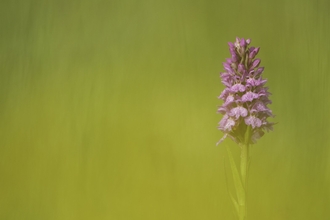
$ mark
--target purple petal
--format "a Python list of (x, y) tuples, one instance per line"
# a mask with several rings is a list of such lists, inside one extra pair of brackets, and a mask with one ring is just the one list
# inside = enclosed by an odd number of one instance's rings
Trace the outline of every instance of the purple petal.
[(250, 78), (246, 80), (247, 84), (251, 85), (252, 86), (256, 86), (256, 82), (254, 81), (257, 81), (253, 78)]
[(225, 100), (230, 93), (230, 89), (226, 88), (227, 89), (224, 89), (218, 98), (224, 100)]
[(221, 129), (225, 126), (227, 121), (229, 117), (227, 114), (225, 114), (219, 123), (219, 128)]
[(251, 113), (258, 114), (258, 115), (261, 119), (265, 118), (265, 119), (270, 116), (272, 116), (272, 111), (267, 107), (265, 103), (261, 101), (257, 101), (253, 106), (250, 111)]
[(222, 105), (222, 106), (219, 107), (217, 111), (218, 113), (225, 114), (230, 111), (228, 110), (227, 106)]
[(235, 121), (227, 115), (225, 115), (222, 119), (219, 124), (220, 124), (219, 129), (223, 131), (231, 131), (233, 126), (235, 125)]
[(262, 121), (258, 118), (252, 115), (251, 115), (247, 117), (246, 116), (245, 121), (246, 125), (251, 125), (253, 129), (257, 127), (260, 127), (262, 125)]
[(230, 73), (226, 72), (221, 72), (220, 75), (221, 78), (228, 77), (232, 76), (231, 75)]
[(227, 63), (231, 64), (232, 62), (231, 58), (227, 58), (226, 61)]
[(229, 118), (226, 123), (224, 127), (224, 130), (227, 131), (231, 131), (233, 126), (235, 126), (235, 121), (231, 118)]
[(269, 110), (263, 102), (259, 101), (257, 101), (253, 106), (251, 110), (251, 111), (254, 110), (257, 112), (260, 112)]
[(245, 86), (239, 83), (238, 84), (234, 84), (230, 89), (230, 91), (235, 93), (240, 92), (244, 92), (245, 90)]
[(251, 53), (250, 51), (249, 57), (250, 59), (254, 59), (254, 58), (258, 53), (260, 49), (259, 47), (254, 49), (253, 49)]
[(246, 42), (244, 38), (243, 37), (240, 41), (240, 45), (241, 47), (245, 47), (246, 46)]
[(231, 58), (233, 62), (237, 62), (239, 59), (236, 53), (234, 55), (232, 52), (232, 57)]
[(259, 97), (266, 96), (264, 97), (268, 97), (270, 94), (267, 90), (267, 88), (263, 87), (257, 92), (259, 93), (257, 93)]
[(247, 83), (252, 86), (255, 87), (262, 85), (263, 85), (268, 81), (266, 80), (259, 79), (249, 78), (251, 79), (247, 79)]
[(235, 49), (235, 47), (233, 43), (232, 42), (228, 42), (229, 47), (231, 50), (231, 48)]
[(272, 104), (272, 101), (270, 100), (269, 99), (267, 96), (263, 96), (258, 99), (263, 102), (265, 105)]
[(238, 67), (238, 72), (243, 74), (246, 70), (245, 69), (244, 64), (239, 64)]
[(259, 59), (255, 59), (252, 64), (250, 68), (250, 70), (255, 68), (258, 67), (259, 63), (260, 65), (261, 60)]
[(235, 48), (231, 48), (229, 49), (232, 56), (236, 56), (237, 55), (236, 52)]
[(230, 94), (226, 99), (225, 103), (224, 104), (225, 106), (229, 105), (229, 104), (234, 102), (234, 100), (235, 100), (233, 95)]
[(253, 100), (258, 98), (259, 96), (259, 95), (253, 92), (250, 91), (248, 92), (242, 96), (242, 102), (252, 101)]
[(264, 67), (259, 67), (255, 72), (254, 76), (257, 77), (260, 75), (262, 75), (260, 74), (264, 71)]
[(234, 72), (233, 71), (229, 63), (224, 62), (223, 65), (224, 69), (230, 73)]
[(226, 72), (222, 73), (220, 73), (220, 78), (223, 80), (221, 81), (230, 82), (228, 81), (232, 78), (230, 74)]
[(264, 117), (266, 121), (266, 118), (270, 117), (274, 117), (274, 115), (273, 115), (271, 110), (268, 108), (266, 110), (260, 113), (259, 112), (260, 117)]
[(253, 69), (249, 71), (248, 76), (252, 78), (254, 76), (255, 70)]
[(233, 73), (224, 72), (219, 74), (221, 75), (220, 76), (222, 80), (230, 83), (231, 82), (233, 77), (232, 74)]
[(232, 109), (231, 110), (229, 113), (230, 116), (235, 118), (236, 120), (240, 117), (246, 117), (248, 113), (247, 109), (245, 109), (245, 108), (241, 106), (238, 106)]
[(233, 83), (232, 80), (222, 80), (221, 82), (227, 87), (231, 87)]
[(262, 78), (258, 79), (258, 83), (255, 85), (258, 86), (262, 85), (263, 86), (267, 81), (267, 79), (260, 79)]
[(256, 88), (255, 92), (260, 93), (265, 93), (270, 94), (268, 91), (268, 87), (260, 87)]

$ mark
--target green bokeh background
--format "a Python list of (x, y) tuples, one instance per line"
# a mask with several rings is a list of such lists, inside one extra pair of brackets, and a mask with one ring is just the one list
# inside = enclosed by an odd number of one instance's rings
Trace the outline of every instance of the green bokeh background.
[(236, 219), (227, 190), (234, 191), (225, 148), (226, 144), (231, 147), (238, 163), (239, 149), (230, 139), (215, 148), (215, 144), (223, 135), (216, 127), (222, 116), (215, 113), (221, 102), (217, 97), (223, 89), (218, 73), (223, 70), (222, 63), (230, 56), (227, 43), (238, 37), (252, 38), (252, 45), (261, 47), (259, 55), (262, 60), (273, 103), (270, 107), (276, 115), (274, 132), (268, 133), (253, 147), (249, 181), (249, 217), (254, 220), (305, 219), (329, 219), (330, 213), (330, 88), (329, 64), (330, 58), (330, 4), (328, 0), (231, 1), (145, 0), (141, 1), (69, 0), (1, 0), (0, 6), (0, 219), (12, 220), (21, 219), (41, 220), (102, 219), (124, 220), (135, 219), (151, 220), (186, 219)]

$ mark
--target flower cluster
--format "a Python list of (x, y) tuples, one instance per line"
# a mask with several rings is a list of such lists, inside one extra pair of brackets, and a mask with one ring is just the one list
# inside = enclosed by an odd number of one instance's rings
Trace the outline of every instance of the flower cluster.
[[(271, 110), (266, 106), (270, 104), (268, 88), (264, 86), (267, 81), (266, 79), (262, 79), (261, 75), (264, 71), (264, 67), (259, 67), (261, 60), (254, 57), (258, 54), (260, 48), (249, 47), (251, 40), (242, 38), (242, 39), (237, 38), (235, 43), (228, 42), (231, 55), (223, 64), (225, 72), (220, 73), (222, 82), (226, 87), (218, 98), (224, 101), (223, 105), (219, 107), (218, 112), (224, 115), (222, 119), (219, 123), (219, 129), (225, 133), (224, 137), (217, 143), (219, 144), (228, 136), (236, 142), (239, 143), (246, 143), (251, 144), (256, 143), (257, 140), (264, 135), (264, 131), (268, 131), (273, 129), (273, 123), (267, 121), (268, 117), (274, 117)], [(245, 134), (249, 130), (248, 136)]]

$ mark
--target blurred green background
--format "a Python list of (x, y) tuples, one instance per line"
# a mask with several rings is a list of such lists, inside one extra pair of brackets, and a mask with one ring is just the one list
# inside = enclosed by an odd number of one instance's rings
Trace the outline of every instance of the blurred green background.
[(238, 163), (239, 157), (238, 147), (229, 139), (216, 148), (215, 144), (223, 135), (216, 127), (222, 116), (215, 113), (222, 102), (216, 98), (224, 88), (219, 78), (225, 58), (230, 57), (227, 42), (234, 41), (236, 36), (252, 39), (251, 46), (261, 46), (259, 56), (262, 60), (273, 103), (270, 107), (276, 115), (274, 132), (267, 134), (253, 147), (249, 181), (249, 217), (254, 220), (303, 219), (329, 219), (330, 213), (330, 88), (329, 64), (330, 58), (330, 4), (328, 0), (233, 1), (143, 0), (90, 1), (84, 0), (1, 0), (0, 6), (0, 219), (12, 220), (19, 219), (43, 220), (100, 219), (126, 220), (131, 219), (156, 220), (179, 219), (236, 219), (227, 190), (234, 192), (225, 146), (231, 146)]

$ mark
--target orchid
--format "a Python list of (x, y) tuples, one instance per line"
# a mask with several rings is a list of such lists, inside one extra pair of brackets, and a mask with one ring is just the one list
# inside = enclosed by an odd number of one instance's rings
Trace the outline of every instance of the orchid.
[(234, 43), (229, 42), (229, 49), (232, 57), (227, 59), (223, 64), (225, 72), (220, 73), (221, 80), (225, 87), (218, 98), (223, 100), (223, 104), (218, 109), (218, 113), (224, 114), (219, 124), (218, 129), (222, 131), (224, 135), (217, 144), (221, 143), (228, 137), (238, 143), (241, 149), (240, 173), (237, 169), (232, 155), (228, 146), (227, 148), (235, 186), (237, 199), (230, 194), (232, 201), (237, 213), (239, 220), (247, 220), (247, 204), (246, 200), (247, 188), (247, 181), (249, 158), (249, 146), (256, 143), (264, 134), (267, 131), (273, 130), (274, 123), (268, 121), (268, 117), (275, 117), (267, 105), (272, 103), (269, 98), (270, 94), (265, 86), (267, 80), (261, 77), (265, 67), (259, 67), (262, 60), (255, 58), (261, 48), (249, 47), (251, 39), (237, 38)]
[[(249, 47), (251, 40), (242, 38), (243, 39), (237, 38), (235, 43), (228, 43), (231, 56), (223, 64), (225, 71), (220, 74), (222, 82), (226, 87), (218, 98), (224, 101), (223, 105), (218, 108), (218, 112), (224, 115), (222, 119), (219, 123), (218, 129), (225, 133), (223, 137), (217, 144), (221, 143), (228, 136), (237, 143), (242, 144), (246, 142), (249, 144), (253, 144), (264, 135), (265, 131), (273, 130), (273, 123), (267, 121), (268, 117), (274, 117), (267, 105), (271, 103), (269, 96), (268, 87), (264, 87), (267, 80), (261, 77), (265, 67), (259, 67), (261, 60), (255, 58), (261, 48)], [(245, 141), (245, 134), (249, 126), (251, 126), (251, 130), (250, 137), (249, 135)]]

